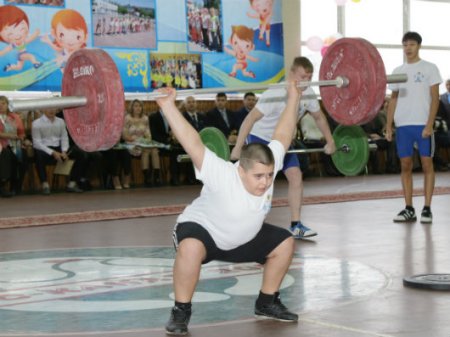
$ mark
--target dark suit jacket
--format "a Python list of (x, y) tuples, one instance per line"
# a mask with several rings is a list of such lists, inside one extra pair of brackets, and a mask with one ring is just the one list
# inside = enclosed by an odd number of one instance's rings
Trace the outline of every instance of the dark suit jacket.
[(227, 109), (226, 112), (228, 119), (230, 125), (228, 127), (227, 125), (218, 109), (214, 108), (215, 109), (211, 110), (206, 114), (207, 126), (210, 126), (215, 127), (222, 131), (223, 134), (228, 138), (228, 137), (233, 130), (238, 131), (238, 129), (236, 126), (235, 116), (233, 112)]
[(198, 119), (197, 126), (194, 120), (194, 119), (191, 118), (188, 112), (183, 112), (183, 115), (186, 119), (197, 131), (201, 131), (206, 125), (206, 122), (205, 117), (202, 113), (198, 113), (197, 111), (197, 121)]
[(239, 130), (243, 121), (248, 114), (249, 112), (245, 107), (244, 105), (243, 107), (235, 112), (235, 126), (239, 132)]
[[(164, 121), (160, 111), (151, 114), (149, 118), (150, 129), (152, 137), (152, 139), (158, 142), (166, 144), (170, 144), (170, 139), (171, 139), (170, 135), (168, 131), (166, 131)], [(169, 129), (170, 131), (170, 126)]]
[(450, 104), (448, 100), (447, 93), (443, 93), (445, 94), (440, 95), (440, 104), (438, 114), (441, 117), (446, 120), (447, 123), (450, 127)]

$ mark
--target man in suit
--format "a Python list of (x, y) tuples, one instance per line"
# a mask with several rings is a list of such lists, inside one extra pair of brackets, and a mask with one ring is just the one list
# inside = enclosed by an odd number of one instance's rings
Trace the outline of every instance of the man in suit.
[(230, 110), (226, 108), (227, 102), (227, 97), (225, 93), (220, 92), (216, 95), (215, 104), (215, 108), (207, 112), (206, 116), (207, 122), (207, 126), (215, 127), (222, 131), (225, 136), (230, 140), (230, 136), (235, 137), (238, 130), (236, 126), (235, 119), (235, 113)]
[(199, 113), (197, 107), (197, 103), (194, 97), (193, 96), (189, 96), (185, 98), (184, 105), (184, 110), (183, 115), (188, 121), (197, 131), (201, 131), (205, 126), (206, 122), (205, 120), (205, 116), (201, 113)]
[(450, 148), (450, 132), (448, 129), (450, 125), (450, 79), (446, 79), (446, 87), (447, 91), (440, 96), (439, 106), (434, 125), (435, 151), (433, 159), (434, 165), (437, 171), (448, 171), (449, 167), (449, 163), (445, 161), (442, 157), (440, 153), (441, 148)]
[(236, 127), (239, 131), (239, 129), (243, 121), (250, 111), (255, 107), (257, 100), (256, 95), (252, 92), (248, 92), (244, 94), (243, 103), (243, 107), (237, 111), (236, 111), (235, 115), (235, 119)]
[[(183, 115), (188, 122), (192, 125), (197, 132), (201, 131), (205, 127), (206, 123), (204, 114), (198, 112), (197, 106), (197, 102), (193, 96), (189, 96), (185, 98), (183, 103), (184, 109)], [(194, 184), (198, 182), (195, 177), (195, 173), (193, 167), (193, 165), (189, 163), (186, 168), (186, 179), (189, 184)]]
[(446, 86), (447, 92), (444, 93), (440, 95), (440, 101), (442, 105), (443, 110), (442, 108), (443, 115), (440, 117), (445, 118), (447, 125), (450, 125), (450, 79), (446, 79)]

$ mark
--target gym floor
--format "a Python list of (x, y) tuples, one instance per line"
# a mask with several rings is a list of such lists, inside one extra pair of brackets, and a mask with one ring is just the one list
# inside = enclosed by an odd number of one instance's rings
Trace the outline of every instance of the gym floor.
[[(296, 255), (281, 290), (283, 303), (300, 315), (298, 324), (255, 319), (252, 312), (261, 277), (261, 267), (255, 264), (210, 263), (204, 266), (193, 304), (190, 335), (202, 337), (257, 336), (359, 337), (366, 336), (397, 337), (449, 337), (450, 291), (419, 289), (403, 286), (403, 278), (419, 274), (439, 273), (450, 274), (449, 173), (437, 173), (435, 186), (443, 192), (435, 194), (432, 206), (434, 220), (432, 225), (392, 223), (392, 219), (404, 205), (399, 175), (387, 175), (306, 179), (305, 184), (305, 198), (316, 198), (302, 208), (304, 223), (320, 233), (314, 239), (298, 241)], [(164, 327), (172, 305), (171, 270), (174, 254), (170, 235), (177, 215), (166, 215), (112, 220), (0, 229), (0, 336), (134, 336), (165, 336)], [(189, 186), (113, 191), (95, 191), (79, 194), (55, 193), (49, 196), (26, 195), (0, 200), (0, 221), (12, 217), (67, 213), (76, 213), (80, 219), (89, 212), (100, 210), (132, 209), (140, 207), (182, 205), (191, 201), (199, 192), (200, 186)], [(267, 221), (287, 228), (289, 221), (289, 209), (282, 202), (271, 210)], [(287, 182), (281, 179), (276, 184), (275, 198), (286, 198)], [(414, 203), (419, 215), (423, 204), (423, 197), (415, 196)], [(414, 175), (415, 188), (422, 189), (422, 174)], [(346, 195), (359, 193), (359, 200), (344, 201)], [(335, 198), (335, 202), (320, 202), (331, 198)]]

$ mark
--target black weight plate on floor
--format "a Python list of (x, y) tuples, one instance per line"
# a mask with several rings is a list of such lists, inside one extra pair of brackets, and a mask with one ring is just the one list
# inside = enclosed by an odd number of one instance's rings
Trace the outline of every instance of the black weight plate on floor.
[(404, 278), (403, 281), (404, 286), (416, 288), (435, 290), (450, 290), (450, 274), (419, 274), (421, 275), (416, 275), (409, 277)]

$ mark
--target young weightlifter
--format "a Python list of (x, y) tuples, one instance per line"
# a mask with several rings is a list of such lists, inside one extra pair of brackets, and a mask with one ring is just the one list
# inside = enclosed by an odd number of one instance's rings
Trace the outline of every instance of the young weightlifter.
[(291, 142), (297, 119), (297, 113), (301, 95), (294, 82), (290, 82), (287, 89), (288, 95), (286, 107), (280, 117), (271, 141), (268, 145), (257, 143), (247, 145), (243, 147), (239, 161), (235, 163), (228, 162), (218, 157), (204, 146), (197, 132), (180, 113), (175, 104), (176, 90), (169, 88), (160, 89), (169, 96), (157, 99), (157, 103), (163, 111), (173, 132), (191, 158), (196, 172), (196, 176), (204, 185), (200, 195), (178, 217), (173, 236), (176, 249), (176, 256), (173, 271), (173, 282), (175, 297), (175, 304), (171, 311), (170, 318), (166, 325), (166, 333), (174, 335), (183, 335), (188, 333), (188, 325), (191, 315), (191, 302), (200, 274), (201, 266), (213, 260), (232, 262), (257, 262), (264, 266), (262, 283), (255, 307), (255, 316), (296, 323), (298, 315), (288, 310), (281, 302), (279, 291), (280, 285), (291, 263), (295, 248), (294, 239), (289, 230), (269, 224), (264, 221), (271, 207), (274, 179), (277, 172), (282, 168), (284, 155)]

